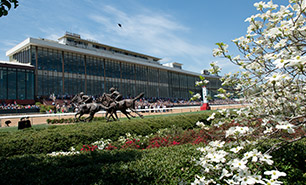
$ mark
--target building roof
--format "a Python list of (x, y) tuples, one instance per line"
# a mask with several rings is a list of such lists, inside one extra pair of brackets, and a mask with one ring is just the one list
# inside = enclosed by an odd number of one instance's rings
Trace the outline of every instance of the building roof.
[(20, 63), (16, 61), (0, 61), (0, 66), (5, 67), (11, 67), (22, 68), (33, 69), (36, 68), (32, 65), (28, 64)]
[[(170, 71), (186, 74), (198, 76), (202, 75), (207, 77), (220, 78), (217, 76), (207, 75), (203, 75), (203, 74), (185, 70), (177, 68), (175, 68), (171, 66), (165, 66), (155, 62), (151, 62), (148, 60), (142, 58), (138, 58), (130, 56), (120, 53), (116, 53), (112, 51), (106, 50), (94, 50), (86, 48), (79, 47), (75, 47), (70, 45), (59, 43), (59, 42), (47, 39), (39, 38), (41, 39), (33, 38), (28, 38), (22, 42), (18, 44), (14, 47), (6, 52), (6, 56), (11, 56), (19, 52), (29, 46), (39, 46), (44, 47), (61, 50), (71, 52), (89, 55), (98, 57), (102, 57), (121, 61), (129, 63), (142, 65)], [(148, 57), (149, 58), (159, 60), (159, 58), (153, 57), (146, 55), (137, 53), (137, 54)], [(116, 49), (132, 53), (136, 53), (135, 52), (131, 52), (127, 50), (116, 48)], [(68, 37), (67, 35), (60, 38), (61, 39)], [(92, 41), (91, 41), (87, 41), (90, 43), (96, 43)], [(106, 46), (108, 45), (99, 44), (101, 45)], [(116, 47), (113, 47), (109, 46), (109, 47), (114, 48)], [(78, 37), (74, 38), (78, 39)]]
[(114, 50), (121, 51), (123, 53), (137, 55), (145, 57), (151, 58), (156, 61), (158, 61), (162, 59), (157, 57), (156, 57), (140, 53), (135, 52), (133, 51), (127, 50), (120, 48), (108, 45), (103, 44), (93, 40), (84, 39), (83, 40), (79, 34), (72, 33), (66, 32), (66, 34), (58, 39), (59, 41), (64, 39), (65, 38), (72, 38), (77, 41), (85, 42), (86, 43), (90, 43), (90, 44), (99, 46), (103, 48), (107, 48), (107, 50), (114, 51)]

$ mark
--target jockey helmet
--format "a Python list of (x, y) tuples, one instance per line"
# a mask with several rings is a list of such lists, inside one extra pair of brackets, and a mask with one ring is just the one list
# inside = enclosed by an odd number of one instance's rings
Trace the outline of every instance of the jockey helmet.
[(109, 91), (112, 93), (113, 92), (116, 90), (114, 87), (111, 87)]

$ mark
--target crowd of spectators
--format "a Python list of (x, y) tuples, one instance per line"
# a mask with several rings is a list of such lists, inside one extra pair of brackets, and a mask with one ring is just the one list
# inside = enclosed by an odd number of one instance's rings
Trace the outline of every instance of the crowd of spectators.
[(141, 99), (136, 101), (136, 107), (139, 109), (153, 109), (158, 108), (156, 109), (163, 108), (167, 108), (179, 106), (186, 106), (201, 105), (201, 102), (199, 101), (192, 101), (181, 99), (160, 98), (143, 98)]
[(10, 110), (25, 109), (38, 109), (39, 107), (35, 105), (20, 105), (16, 103), (18, 102), (14, 101), (14, 103), (10, 103), (6, 104), (7, 103), (3, 102), (0, 104), (0, 110)]
[(241, 104), (241, 102), (237, 100), (233, 99), (216, 99), (208, 102), (210, 103), (208, 104), (215, 105), (221, 105), (236, 104)]
[[(200, 106), (202, 103), (203, 102), (199, 100), (197, 101), (193, 101), (186, 99), (182, 99), (160, 98), (142, 98), (136, 102), (137, 108), (150, 108), (169, 107), (188, 106)], [(224, 99), (226, 100), (220, 99), (216, 99), (208, 102), (211, 105), (220, 105), (237, 104), (242, 103), (233, 99)]]

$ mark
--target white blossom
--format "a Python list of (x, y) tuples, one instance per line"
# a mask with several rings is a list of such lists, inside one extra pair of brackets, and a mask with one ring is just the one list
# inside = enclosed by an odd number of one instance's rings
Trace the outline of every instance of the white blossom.
[(267, 175), (271, 175), (271, 179), (277, 179), (281, 176), (286, 176), (286, 173), (277, 171), (278, 170), (274, 170), (270, 171), (265, 171), (264, 174)]

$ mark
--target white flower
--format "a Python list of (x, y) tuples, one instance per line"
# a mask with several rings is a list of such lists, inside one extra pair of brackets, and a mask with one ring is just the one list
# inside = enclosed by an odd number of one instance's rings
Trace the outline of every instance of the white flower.
[(247, 160), (241, 160), (236, 158), (235, 160), (234, 158), (234, 160), (230, 162), (230, 166), (231, 165), (233, 169), (238, 169), (245, 170), (247, 169), (246, 162), (247, 164)]
[(210, 161), (218, 163), (220, 162), (224, 163), (226, 160), (224, 157), (228, 154), (224, 151), (219, 151), (215, 153), (210, 153), (205, 156), (210, 159)]
[(267, 182), (264, 184), (271, 185), (279, 185), (284, 184), (282, 182), (272, 179), (268, 180), (270, 179), (263, 179)]
[(266, 127), (266, 130), (262, 133), (267, 134), (273, 132), (273, 127)]
[(273, 73), (270, 77), (266, 77), (266, 78), (268, 81), (273, 83), (278, 82), (284, 80), (288, 80), (289, 78), (287, 74), (275, 73)]
[(270, 159), (273, 157), (267, 154), (262, 154), (264, 155), (260, 156), (259, 160), (263, 162), (265, 162), (270, 165), (274, 164), (273, 163), (273, 160)]
[(234, 135), (236, 130), (235, 127), (230, 127), (226, 132), (226, 137), (233, 135)]
[(281, 176), (286, 176), (286, 173), (277, 171), (278, 170), (274, 170), (270, 171), (265, 171), (264, 174), (267, 175), (271, 175), (271, 179), (277, 179)]
[(199, 127), (202, 127), (206, 125), (202, 122), (199, 121), (195, 124)]
[(80, 154), (80, 152), (78, 151), (74, 152), (53, 152), (46, 155), (48, 155), (53, 157), (58, 156), (67, 156)]
[(207, 122), (208, 121), (215, 119), (215, 115), (217, 114), (213, 113), (210, 117), (207, 118)]
[(222, 54), (222, 50), (220, 48), (217, 48), (213, 49), (213, 56), (217, 57), (215, 56), (221, 56)]
[(229, 177), (233, 175), (232, 171), (230, 174), (229, 171), (224, 168), (222, 170), (222, 173), (219, 179), (221, 179), (225, 177)]
[(215, 184), (216, 183), (213, 179), (207, 180), (205, 180), (205, 177), (201, 177), (197, 175), (195, 180), (192, 184), (191, 182), (191, 185), (199, 185), (197, 184), (202, 185), (209, 185), (211, 183)]
[(202, 122), (198, 121), (196, 124), (197, 126), (203, 129), (207, 130), (211, 129)]
[(70, 151), (75, 152), (75, 148), (73, 146), (72, 148), (71, 146)]
[(281, 48), (285, 46), (287, 41), (286, 39), (283, 39), (281, 40), (276, 44), (274, 46), (275, 49), (277, 49)]
[(240, 180), (241, 184), (240, 182), (241, 185), (246, 185), (251, 184), (252, 185), (256, 183), (256, 179), (251, 175), (246, 175), (248, 176), (242, 176)]
[(210, 146), (215, 147), (222, 148), (224, 146), (225, 142), (226, 141), (215, 140), (217, 141), (211, 141), (209, 144)]
[(198, 93), (195, 93), (197, 94), (193, 95), (192, 99), (200, 99), (201, 97), (202, 96)]
[(283, 129), (288, 131), (286, 132), (293, 134), (291, 133), (295, 133), (295, 130), (296, 126), (292, 124), (288, 123), (286, 124), (276, 125), (277, 130), (278, 129)]
[(223, 125), (225, 123), (221, 121), (219, 121), (219, 122), (214, 124), (214, 126), (219, 127)]
[(224, 180), (227, 184), (232, 185), (236, 185), (240, 183), (236, 182), (232, 179), (226, 179)]
[(258, 157), (261, 157), (262, 155), (260, 151), (259, 153), (257, 149), (253, 149), (251, 155), (252, 153), (251, 157), (252, 155), (252, 162), (257, 162), (258, 161)]
[(235, 126), (237, 127), (232, 127), (227, 130), (226, 133), (226, 137), (233, 135), (236, 135), (241, 136), (246, 134), (252, 131), (249, 127), (245, 127)]
[(244, 158), (242, 159), (246, 159), (244, 160), (251, 158), (252, 156), (252, 162), (257, 162), (259, 157), (263, 157), (262, 153), (257, 150), (258, 149), (254, 149), (251, 151), (247, 152), (244, 154)]
[(278, 69), (283, 68), (287, 63), (288, 65), (288, 61), (287, 61), (283, 59), (278, 59), (274, 61), (273, 64), (277, 67), (275, 68), (280, 68)]
[(229, 150), (235, 153), (237, 153), (242, 149), (244, 148), (239, 146), (238, 147), (232, 148)]

